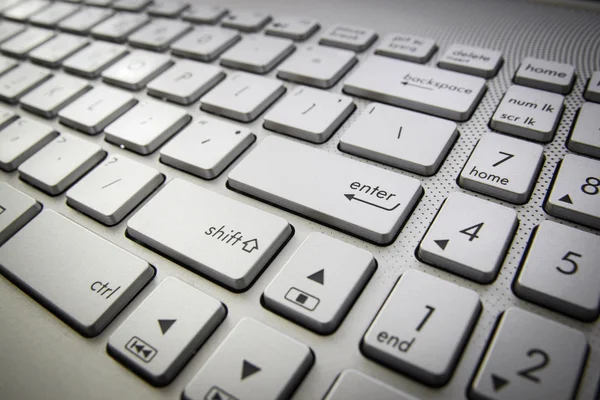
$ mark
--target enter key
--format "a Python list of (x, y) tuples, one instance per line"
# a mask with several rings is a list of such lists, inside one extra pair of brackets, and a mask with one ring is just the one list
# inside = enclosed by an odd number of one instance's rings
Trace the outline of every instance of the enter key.
[(229, 174), (228, 185), (233, 189), (267, 202), (272, 203), (306, 217), (349, 233), (379, 245), (389, 245), (397, 235), (423, 193), (419, 180), (393, 172), (277, 137), (268, 137)]

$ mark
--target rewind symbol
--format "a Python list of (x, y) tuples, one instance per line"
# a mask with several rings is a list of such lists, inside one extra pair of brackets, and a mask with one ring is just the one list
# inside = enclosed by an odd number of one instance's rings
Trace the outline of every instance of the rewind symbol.
[(144, 362), (149, 363), (154, 358), (158, 351), (153, 347), (136, 336), (134, 336), (129, 340), (125, 346), (126, 349)]

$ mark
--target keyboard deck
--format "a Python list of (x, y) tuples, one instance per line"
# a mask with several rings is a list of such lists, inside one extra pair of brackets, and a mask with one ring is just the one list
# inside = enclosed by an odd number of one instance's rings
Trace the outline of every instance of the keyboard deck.
[[(199, 7), (195, 16), (170, 4), (178, 22), (161, 28), (178, 39), (161, 46), (144, 33), (153, 6), (143, 1), (118, 0), (112, 7), (139, 8), (117, 25), (101, 22), (87, 35), (73, 34), (56, 48), (74, 48), (72, 56), (53, 65), (38, 46), (81, 28), (92, 16), (73, 21), (72, 12), (89, 4), (67, 3), (53, 15), (30, 16), (48, 5), (44, 0), (31, 0), (29, 6), (7, 16), (25, 20), (30, 38), (0, 45), (0, 98), (0, 143), (13, 146), (26, 131), (39, 133), (26, 156), (1, 168), (0, 185), (0, 224), (4, 198), (30, 222), (0, 247), (0, 397), (8, 399), (124, 398), (255, 399), (388, 398), (453, 399), (505, 398), (594, 399), (600, 392), (599, 262), (600, 198), (599, 93), (585, 88), (600, 80), (600, 12), (594, 4), (570, 8), (533, 2), (433, 1), (223, 1), (216, 9)], [(59, 105), (39, 96), (6, 94), (6, 75), (30, 67), (18, 81), (39, 80), (40, 88), (59, 78), (69, 93)], [(397, 56), (391, 35), (418, 42), (420, 54)], [(186, 69), (202, 64), (202, 75), (187, 85)], [(98, 19), (108, 18), (110, 7), (95, 0)], [(221, 50), (202, 45), (207, 35), (222, 41)], [(301, 77), (311, 65), (324, 76)], [(164, 373), (159, 369), (166, 356), (175, 360)], [(89, 61), (112, 59), (104, 69)], [(96, 45), (102, 46), (83, 57), (76, 56)]]

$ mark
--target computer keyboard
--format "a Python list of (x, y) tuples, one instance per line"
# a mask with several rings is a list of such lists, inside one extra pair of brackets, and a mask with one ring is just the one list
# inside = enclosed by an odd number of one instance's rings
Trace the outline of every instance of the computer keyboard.
[(277, 399), (598, 399), (600, 388), (600, 8), (592, 4), (552, 5), (526, 1), (426, 0), (220, 1), (213, 4), (184, 0), (90, 0), (78, 1), (0, 0), (0, 294), (0, 398), (5, 399), (123, 398), (208, 400)]

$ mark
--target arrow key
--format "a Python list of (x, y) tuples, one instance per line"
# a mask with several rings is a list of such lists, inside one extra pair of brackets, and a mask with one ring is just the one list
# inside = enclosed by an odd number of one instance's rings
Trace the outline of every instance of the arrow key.
[(371, 253), (320, 233), (311, 233), (264, 292), (263, 301), (267, 308), (303, 326), (320, 334), (330, 334), (336, 330), (376, 269), (376, 261)]
[(226, 317), (226, 309), (222, 303), (174, 277), (167, 277), (112, 335), (109, 339), (107, 350), (110, 355), (156, 386), (164, 386), (171, 382), (191, 357)]
[(309, 347), (265, 325), (249, 318), (244, 318), (236, 326), (203, 366), (184, 390), (183, 399), (191, 400), (276, 399), (280, 400), (289, 398), (314, 363), (314, 355)]
[(481, 283), (489, 283), (494, 280), (503, 261), (518, 224), (516, 211), (507, 207), (461, 193), (455, 192), (450, 195), (443, 204), (435, 219), (429, 228), (418, 248), (418, 255), (424, 261)]

